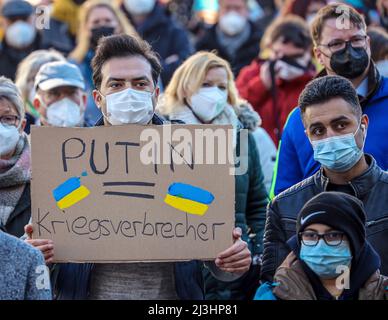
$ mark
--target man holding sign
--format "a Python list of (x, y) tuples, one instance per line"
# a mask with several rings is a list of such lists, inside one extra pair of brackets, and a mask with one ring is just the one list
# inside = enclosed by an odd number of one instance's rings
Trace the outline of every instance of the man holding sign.
[[(54, 290), (58, 299), (203, 299), (202, 280), (200, 269), (203, 265), (198, 261), (172, 263), (166, 262), (76, 264), (70, 263), (57, 265), (54, 272), (55, 276)], [(139, 39), (124, 35), (104, 38), (100, 43), (92, 63), (95, 87), (94, 100), (104, 115), (95, 126), (110, 126), (130, 124), (145, 125), (162, 125), (166, 122), (154, 112), (159, 90), (157, 83), (161, 70), (160, 63), (148, 44)], [(195, 217), (203, 215), (206, 219), (214, 200), (211, 193), (194, 185), (175, 182), (165, 189), (165, 205), (175, 210), (186, 211), (186, 215), (182, 212), (183, 218), (182, 223), (175, 224), (175, 238), (183, 235), (177, 231), (177, 224), (181, 225), (179, 229), (186, 228), (186, 235), (192, 226), (191, 235), (205, 236), (204, 226), (193, 224)], [(205, 263), (219, 280), (232, 281), (242, 276), (249, 269), (251, 262), (251, 255), (246, 242), (241, 240), (241, 230), (237, 228), (232, 231), (233, 243), (229, 248), (218, 254), (214, 262)], [(63, 222), (69, 226), (69, 233), (76, 231), (80, 234), (80, 223), (67, 220), (67, 207), (78, 202), (80, 207), (94, 194), (94, 185), (84, 186), (81, 180), (88, 179), (82, 176), (64, 181), (53, 191), (56, 207), (64, 209)], [(45, 227), (47, 231), (53, 232), (44, 222), (41, 216), (34, 227), (34, 238), (38, 238), (37, 230), (41, 231)], [(138, 233), (141, 227), (144, 236), (145, 226), (151, 218), (146, 212), (143, 221), (131, 221), (133, 226), (138, 222)], [(89, 168), (98, 178), (106, 172), (98, 171), (91, 155)], [(85, 141), (91, 141), (92, 155), (94, 148), (93, 136), (85, 134), (81, 144), (85, 148), (89, 148)], [(63, 155), (63, 168), (71, 162), (77, 155)], [(123, 142), (117, 142), (106, 147), (107, 155), (115, 147), (122, 146)], [(215, 237), (217, 221), (212, 221), (211, 233), (205, 237)], [(152, 187), (152, 182), (137, 182), (131, 186)], [(164, 221), (159, 230), (160, 234), (168, 230), (168, 222)], [(104, 194), (120, 196), (123, 192), (107, 191)], [(145, 246), (137, 251), (145, 251), (144, 255), (153, 249)], [(126, 158), (124, 169), (128, 174), (128, 163), (135, 165)], [(104, 186), (114, 187), (116, 182), (105, 182)], [(143, 202), (154, 196), (142, 194)], [(117, 132), (128, 129), (122, 126), (117, 128)], [(187, 213), (188, 203), (194, 212)], [(110, 248), (112, 252), (105, 253), (112, 256), (116, 248)], [(124, 146), (128, 155), (129, 143)], [(190, 248), (186, 248), (186, 255), (190, 253)], [(170, 252), (180, 249), (171, 247)], [(128, 222), (120, 220), (121, 230), (124, 222)], [(116, 224), (111, 222), (113, 232)], [(119, 161), (114, 156), (114, 165)], [(117, 200), (118, 208), (123, 203)], [(162, 176), (164, 182), (169, 176)], [(62, 150), (67, 147), (64, 141)], [(138, 193), (129, 195), (139, 197)], [(108, 164), (105, 170), (111, 170)], [(108, 232), (106, 225), (103, 231)], [(73, 246), (79, 246), (80, 241)], [(156, 222), (154, 231), (158, 227)]]

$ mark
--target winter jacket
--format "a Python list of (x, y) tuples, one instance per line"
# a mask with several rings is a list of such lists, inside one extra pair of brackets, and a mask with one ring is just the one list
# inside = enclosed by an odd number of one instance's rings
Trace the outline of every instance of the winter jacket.
[(30, 187), (30, 183), (27, 183), (21, 196), (14, 210), (9, 217), (5, 226), (1, 226), (1, 229), (5, 232), (19, 238), (24, 235), (24, 227), (29, 223), (31, 216), (31, 208)]
[[(0, 231), (0, 300), (51, 300), (52, 298), (48, 274), (43, 257), (40, 251), (25, 243), (17, 238)], [(38, 287), (41, 283), (42, 287)]]
[[(319, 279), (298, 257), (295, 252), (291, 252), (279, 267), (275, 274), (273, 283), (266, 282), (258, 289), (254, 298), (256, 300), (334, 300), (330, 293), (324, 288)], [(378, 269), (379, 258), (367, 242), (363, 250), (362, 259), (356, 262), (354, 260), (351, 267), (349, 283), (349, 288), (344, 290), (342, 294), (338, 297), (338, 300), (388, 300), (388, 277), (381, 275)]]
[[(305, 130), (302, 122), (300, 109), (296, 108), (289, 116), (285, 126), (279, 146), (277, 160), (275, 166), (273, 182), (270, 195), (271, 198), (290, 187), (315, 173), (319, 169), (320, 164), (314, 160), (312, 147), (304, 131)], [(360, 101), (364, 113), (369, 117), (370, 123), (367, 133), (364, 150), (375, 158), (379, 166), (384, 170), (388, 170), (388, 141), (384, 138), (388, 136), (388, 127), (386, 120), (388, 117), (388, 78), (380, 76), (372, 65), (368, 76), (369, 92), (367, 98)], [(321, 75), (325, 75), (324, 71)]]
[(85, 91), (87, 95), (87, 101), (84, 118), (85, 122), (85, 126), (89, 127), (93, 126), (96, 122), (102, 115), (100, 110), (95, 103), (92, 92), (95, 88), (92, 77), (93, 71), (92, 72), (91, 62), (95, 54), (94, 50), (90, 49), (85, 56), (82, 62), (78, 63), (75, 61), (69, 59), (71, 63), (73, 63), (78, 66), (83, 76), (85, 84)]
[[(296, 219), (298, 214), (305, 203), (316, 195), (322, 192), (333, 190), (333, 186), (325, 176), (321, 168), (317, 173), (281, 193), (272, 200), (267, 209), (267, 216), (264, 239), (264, 250), (262, 262), (262, 280), (271, 281), (275, 272), (278, 267), (289, 253), (290, 248), (287, 242), (296, 232)], [(381, 270), (382, 274), (388, 274), (388, 198), (388, 173), (382, 170), (376, 163), (372, 156), (365, 155), (369, 167), (364, 173), (350, 181), (348, 187), (352, 191), (352, 195), (363, 201), (367, 217), (366, 229), (367, 233), (367, 239), (381, 257)]]
[[(235, 223), (236, 227), (240, 227), (242, 231), (242, 239), (248, 242), (252, 255), (261, 255), (263, 248), (262, 244), (265, 219), (265, 209), (268, 202), (266, 189), (260, 163), (259, 154), (253, 137), (249, 132), (248, 137), (248, 161), (247, 165), (248, 171), (244, 174), (235, 176)], [(252, 285), (259, 280), (259, 268), (252, 265), (250, 271), (243, 277), (233, 282), (223, 282), (216, 279), (207, 269), (203, 269), (203, 273), (205, 280), (205, 292), (207, 300), (211, 300), (246, 299), (251, 293)], [(195, 117), (190, 109), (186, 106), (182, 106), (172, 117), (172, 119), (181, 119), (188, 123), (200, 123)], [(250, 129), (256, 124), (253, 110), (243, 106), (238, 116), (240, 121)], [(237, 143), (236, 145), (237, 155), (241, 155), (240, 154), (240, 130), (237, 135)], [(243, 129), (241, 122), (239, 128)]]
[[(131, 21), (139, 35), (152, 46), (153, 50), (159, 54), (163, 69), (161, 76), (163, 86), (166, 87), (176, 69), (181, 65), (183, 61), (193, 53), (193, 49), (190, 43), (186, 31), (181, 27), (170, 17), (162, 6), (158, 4), (156, 4), (153, 10), (142, 24), (138, 26), (134, 23), (128, 11), (126, 10), (124, 5), (121, 7)], [(165, 59), (173, 55), (178, 55), (177, 61), (170, 63), (166, 63)]]
[(249, 22), (251, 30), (250, 37), (245, 42), (238, 50), (234, 57), (232, 57), (227, 53), (226, 48), (223, 47), (218, 39), (216, 30), (217, 24), (208, 29), (202, 37), (198, 41), (196, 45), (196, 50), (198, 51), (202, 50), (209, 51), (216, 50), (218, 55), (229, 62), (231, 66), (233, 72), (236, 77), (242, 68), (250, 64), (252, 60), (258, 56), (259, 52), (259, 47), (260, 41), (264, 30), (259, 29), (251, 22)]
[(290, 81), (278, 79), (276, 83), (276, 90), (277, 102), (275, 106), (271, 89), (267, 89), (260, 78), (260, 70), (262, 63), (256, 58), (250, 65), (243, 68), (240, 73), (236, 81), (236, 85), (241, 96), (249, 102), (260, 115), (262, 119), (262, 127), (266, 130), (273, 140), (276, 146), (278, 145), (278, 138), (277, 131), (281, 132), (284, 125), (289, 114), (297, 105), (299, 96), (302, 91), (308, 82), (312, 80), (314, 75), (314, 71), (306, 71), (306, 73), (299, 77)]
[[(235, 188), (236, 192), (235, 205), (235, 225), (243, 230), (243, 240), (247, 241), (253, 255), (260, 255), (263, 250), (263, 238), (265, 218), (265, 208), (267, 204), (267, 196), (260, 164), (259, 156), (254, 139), (250, 133), (248, 139), (248, 171), (243, 175), (236, 175), (235, 180)], [(205, 288), (206, 300), (241, 300), (250, 298), (253, 284), (259, 280), (260, 267), (252, 265), (249, 272), (244, 277), (232, 282), (227, 283), (217, 280), (207, 269), (203, 269), (203, 273), (205, 280)], [(241, 148), (238, 141), (237, 149)]]
[(28, 47), (24, 49), (16, 49), (9, 46), (6, 41), (0, 42), (0, 76), (4, 76), (12, 80), (15, 80), (16, 73), (19, 63), (31, 53), (34, 51), (45, 48), (41, 41), (41, 36), (38, 32), (32, 44)]
[(273, 172), (276, 159), (276, 153), (277, 151), (273, 141), (265, 130), (261, 127), (262, 121), (258, 113), (253, 110), (252, 106), (248, 104), (243, 104), (245, 105), (240, 105), (240, 111), (239, 118), (244, 128), (250, 131), (256, 143), (257, 148), (259, 153), (260, 163), (264, 177), (264, 183), (268, 194), (269, 193), (273, 176)]

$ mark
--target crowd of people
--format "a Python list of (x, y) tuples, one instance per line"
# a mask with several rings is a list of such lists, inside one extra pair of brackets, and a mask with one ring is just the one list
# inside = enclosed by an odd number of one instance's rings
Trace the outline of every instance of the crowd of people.
[[(388, 1), (265, 0), (85, 0), (0, 0), (0, 299), (127, 299), (268, 300), (388, 300), (388, 142), (388, 128), (384, 120), (388, 113)], [(55, 244), (52, 240), (35, 238), (31, 221), (31, 171), (30, 126), (85, 127), (139, 124), (165, 125), (170, 123), (232, 125), (235, 149), (241, 149), (239, 137), (243, 129), (248, 131), (246, 173), (235, 176), (235, 228), (232, 232), (233, 244), (213, 261), (134, 263), (54, 263)]]

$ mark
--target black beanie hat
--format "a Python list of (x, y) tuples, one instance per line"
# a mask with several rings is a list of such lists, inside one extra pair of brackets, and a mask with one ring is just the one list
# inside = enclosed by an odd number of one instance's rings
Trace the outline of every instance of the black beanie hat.
[(303, 207), (300, 212), (297, 219), (297, 234), (303, 231), (308, 226), (315, 223), (319, 223), (327, 225), (339, 231), (343, 232), (347, 235), (350, 245), (353, 250), (353, 255), (357, 257), (365, 243), (366, 232), (365, 230), (366, 216), (363, 204), (359, 199), (344, 193), (338, 192), (323, 192), (310, 199)]

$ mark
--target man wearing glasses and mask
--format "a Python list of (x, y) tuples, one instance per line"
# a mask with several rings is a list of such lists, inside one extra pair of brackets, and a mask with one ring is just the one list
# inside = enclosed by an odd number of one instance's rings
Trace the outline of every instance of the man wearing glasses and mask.
[[(316, 16), (311, 27), (311, 32), (314, 43), (314, 51), (319, 62), (323, 65), (325, 69), (317, 76), (332, 75), (338, 75), (349, 79), (356, 90), (363, 111), (370, 119), (371, 124), (368, 131), (368, 137), (365, 144), (365, 151), (373, 156), (380, 167), (384, 170), (388, 170), (388, 142), (381, 137), (388, 135), (388, 127), (385, 122), (388, 114), (388, 109), (385, 107), (388, 101), (388, 78), (382, 77), (378, 72), (371, 58), (370, 41), (366, 33), (366, 25), (362, 16), (355, 9), (343, 4), (331, 4), (321, 9)], [(314, 153), (309, 140), (305, 137), (300, 108), (296, 108), (290, 114), (282, 134), (276, 170), (271, 193), (272, 197), (315, 173), (320, 168), (320, 163), (314, 159)]]

